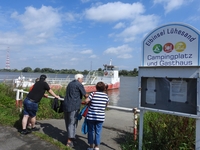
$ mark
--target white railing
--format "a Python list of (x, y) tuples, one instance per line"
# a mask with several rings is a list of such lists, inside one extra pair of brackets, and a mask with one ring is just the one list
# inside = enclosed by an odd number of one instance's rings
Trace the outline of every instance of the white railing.
[(57, 84), (66, 85), (74, 79), (72, 78), (66, 77), (68, 78), (47, 78), (47, 83), (52, 84)]

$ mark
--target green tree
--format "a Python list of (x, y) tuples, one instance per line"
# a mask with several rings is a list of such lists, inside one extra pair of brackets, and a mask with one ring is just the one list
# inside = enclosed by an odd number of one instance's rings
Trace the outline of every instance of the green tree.
[(41, 71), (40, 68), (36, 68), (35, 67), (34, 72), (40, 72)]
[(41, 71), (43, 73), (55, 73), (55, 71), (53, 69), (49, 68), (42, 68)]
[(133, 73), (133, 74), (137, 74), (138, 73), (137, 68), (134, 68)]
[(67, 69), (62, 69), (61, 68), (60, 73), (64, 73), (62, 74), (66, 73), (67, 75)]
[(102, 71), (102, 68), (99, 68), (98, 71)]
[(24, 67), (26, 68), (22, 69), (22, 72), (32, 72), (32, 68), (30, 67)]
[(84, 70), (82, 73), (82, 74), (87, 75), (89, 72), (90, 71)]
[(12, 69), (12, 71), (17, 72), (19, 71), (16, 69)]
[(122, 75), (127, 76), (128, 75), (128, 71), (126, 70), (120, 70), (119, 73), (119, 75)]

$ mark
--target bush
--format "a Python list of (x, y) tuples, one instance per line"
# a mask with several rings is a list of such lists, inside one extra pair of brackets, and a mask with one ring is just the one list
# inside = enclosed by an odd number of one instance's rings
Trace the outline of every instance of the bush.
[(195, 119), (185, 117), (169, 115), (170, 114), (164, 114), (152, 112), (149, 112), (145, 113), (144, 117), (143, 146), (145, 150), (153, 149), (160, 150), (191, 150), (195, 149), (195, 143), (194, 145), (195, 139)]
[[(143, 139), (142, 150), (194, 150), (195, 148), (195, 119), (191, 118), (183, 117), (179, 116), (175, 116), (167, 114), (158, 113), (154, 112), (147, 112), (144, 114), (143, 131)], [(121, 145), (122, 150), (138, 150), (139, 141), (139, 136), (138, 136), (136, 141), (134, 141), (132, 133), (128, 133), (123, 137), (124, 141)], [(139, 123), (138, 125), (138, 130), (139, 128)]]

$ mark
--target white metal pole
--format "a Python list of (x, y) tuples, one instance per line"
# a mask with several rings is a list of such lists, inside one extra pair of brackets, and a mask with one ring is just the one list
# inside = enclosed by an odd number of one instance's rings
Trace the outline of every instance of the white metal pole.
[(18, 89), (16, 95), (16, 100), (17, 100), (21, 99), (19, 97), (19, 93), (20, 93)]
[[(196, 134), (195, 145), (195, 149), (198, 150), (200, 149), (200, 118), (197, 118), (196, 121)], [(200, 116), (200, 81), (199, 74), (200, 70), (199, 70), (198, 74), (197, 77), (198, 75), (197, 82), (197, 115)]]
[(19, 94), (20, 94), (19, 90), (16, 90), (16, 106), (18, 109), (19, 103), (20, 98), (19, 100)]

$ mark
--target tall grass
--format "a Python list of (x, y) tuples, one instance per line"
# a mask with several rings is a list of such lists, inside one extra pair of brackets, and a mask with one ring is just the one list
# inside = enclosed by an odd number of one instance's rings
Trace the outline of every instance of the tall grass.
[(184, 117), (165, 114), (153, 112), (146, 112), (144, 116), (144, 140), (143, 144), (144, 150), (146, 149), (150, 149), (171, 150), (191, 150), (195, 149), (195, 119), (191, 118)]
[[(195, 119), (191, 118), (184, 117), (165, 114), (153, 112), (147, 112), (144, 114), (143, 131), (143, 137), (142, 150), (194, 150), (195, 148)], [(131, 134), (126, 134), (124, 138), (125, 142), (121, 144), (122, 150), (138, 150), (138, 141), (139, 137), (138, 136), (136, 141), (133, 140), (133, 134), (129, 133)], [(139, 123), (138, 125), (138, 130), (139, 128)]]

